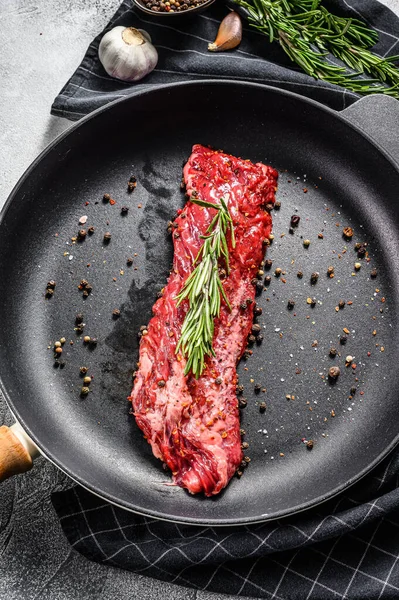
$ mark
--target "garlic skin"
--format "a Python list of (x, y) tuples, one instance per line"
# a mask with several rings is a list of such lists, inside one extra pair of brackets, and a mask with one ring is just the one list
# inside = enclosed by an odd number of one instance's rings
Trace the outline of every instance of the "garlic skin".
[(139, 81), (154, 69), (158, 61), (158, 52), (152, 44), (149, 34), (143, 30), (131, 27), (117, 26), (105, 34), (101, 40), (99, 47), (99, 58), (105, 70), (111, 77), (119, 79), (123, 81)]
[(232, 11), (221, 21), (215, 42), (208, 44), (208, 50), (214, 52), (228, 50), (235, 48), (240, 44), (242, 37), (242, 24), (240, 16), (236, 12)]

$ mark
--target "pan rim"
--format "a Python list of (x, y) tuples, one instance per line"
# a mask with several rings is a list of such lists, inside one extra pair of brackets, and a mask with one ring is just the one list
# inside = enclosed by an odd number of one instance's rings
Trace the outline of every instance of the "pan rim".
[[(202, 520), (190, 517), (178, 518), (174, 515), (170, 515), (153, 510), (140, 508), (117, 498), (110, 493), (100, 491), (96, 485), (89, 483), (73, 473), (70, 469), (49, 450), (41, 445), (40, 441), (27, 423), (20, 417), (18, 408), (14, 404), (5, 386), (1, 373), (3, 367), (0, 365), (0, 388), (12, 414), (38, 447), (43, 456), (77, 483), (95, 495), (114, 505), (139, 515), (148, 516), (170, 522), (201, 526), (216, 526), (220, 527), (245, 525), (266, 522), (291, 516), (317, 506), (333, 498), (360, 480), (392, 452), (399, 442), (399, 433), (393, 441), (372, 461), (354, 477), (336, 487), (328, 493), (324, 494), (291, 508), (275, 512), (270, 516), (266, 513), (258, 516), (233, 519), (227, 519), (222, 522), (210, 519)], [(228, 80), (205, 79), (201, 81), (178, 82), (136, 92), (128, 96), (116, 100), (99, 108), (85, 116), (59, 135), (41, 152), (20, 177), (8, 197), (0, 213), (0, 229), (16, 195), (34, 170), (51, 151), (68, 136), (92, 119), (122, 103), (127, 102), (137, 96), (143, 96), (165, 90), (183, 87), (210, 86), (232, 86), (245, 89), (254, 88), (278, 95), (288, 96), (314, 107), (342, 121), (349, 127), (358, 133), (380, 152), (399, 173), (399, 166), (391, 154), (358, 125), (349, 120), (345, 114), (299, 94), (273, 86), (256, 83)]]

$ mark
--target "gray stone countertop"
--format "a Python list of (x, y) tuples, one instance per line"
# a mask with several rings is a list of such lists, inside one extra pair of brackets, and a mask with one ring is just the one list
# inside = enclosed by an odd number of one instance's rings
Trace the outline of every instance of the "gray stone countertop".
[[(50, 116), (49, 111), (53, 99), (80, 62), (88, 45), (107, 23), (122, 0), (0, 0), (0, 29), (2, 33), (2, 50), (0, 54), (0, 209), (19, 177), (43, 148), (70, 125), (68, 121)], [(168, 596), (178, 600), (217, 600), (218, 595), (202, 592), (198, 592), (88, 561), (70, 547), (63, 534), (50, 500), (51, 491), (68, 488), (72, 483), (68, 477), (43, 458), (39, 458), (31, 472), (3, 483), (0, 488), (0, 599), (15, 600), (118, 600), (137, 599), (162, 600)], [(12, 417), (0, 394), (0, 424), (12, 424)], [(382, 0), (387, 5), (399, 15), (399, 0)]]

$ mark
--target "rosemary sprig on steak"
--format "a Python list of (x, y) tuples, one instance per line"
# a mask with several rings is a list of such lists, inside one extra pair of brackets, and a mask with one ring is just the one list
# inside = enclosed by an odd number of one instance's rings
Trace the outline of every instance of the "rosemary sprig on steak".
[(184, 373), (186, 375), (191, 371), (198, 380), (204, 369), (206, 355), (214, 355), (212, 343), (214, 332), (214, 319), (220, 315), (221, 298), (223, 298), (230, 310), (231, 308), (223, 287), (219, 272), (219, 260), (223, 258), (226, 271), (229, 275), (229, 255), (226, 235), (230, 231), (232, 248), (235, 248), (234, 226), (224, 198), (220, 198), (220, 204), (210, 203), (191, 196), (191, 202), (217, 211), (208, 228), (205, 235), (200, 236), (204, 241), (193, 264), (195, 268), (187, 279), (183, 288), (178, 297), (178, 305), (185, 299), (189, 299), (189, 309), (182, 324), (181, 336), (176, 349), (176, 354), (180, 349), (187, 361)]

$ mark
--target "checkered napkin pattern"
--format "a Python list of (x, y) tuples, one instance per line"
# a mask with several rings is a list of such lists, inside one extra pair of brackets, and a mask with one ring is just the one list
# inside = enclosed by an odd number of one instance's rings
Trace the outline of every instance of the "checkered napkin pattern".
[(64, 531), (73, 548), (92, 560), (198, 590), (241, 596), (282, 600), (318, 600), (341, 599), (355, 600), (399, 599), (399, 448), (371, 473), (345, 493), (314, 509), (287, 519), (247, 526), (215, 528), (175, 524), (137, 515), (113, 506), (80, 487), (53, 494), (52, 499)]
[[(176, 24), (174, 19), (153, 19), (133, 7), (133, 0), (124, 0), (104, 31), (100, 33), (90, 45), (80, 65), (56, 98), (51, 109), (52, 114), (76, 120), (113, 100), (167, 83), (208, 79), (228, 79), (261, 83), (279, 87), (308, 96), (337, 110), (341, 110), (359, 98), (356, 94), (325, 82), (315, 80), (295, 67), (278, 45), (268, 43), (266, 37), (245, 24), (242, 44), (232, 52), (207, 52), (207, 43), (214, 40), (221, 20), (229, 10), (220, 0), (205, 12)], [(121, 82), (108, 76), (98, 58), (98, 46), (105, 32), (117, 25), (134, 26), (146, 30), (150, 35), (158, 51), (159, 61), (154, 71), (138, 83)], [(399, 54), (399, 20), (391, 11), (374, 0), (331, 0), (327, 4), (338, 14), (364, 20), (378, 31), (380, 38), (374, 50), (381, 56)], [(242, 10), (227, 0), (236, 11)], [(330, 57), (331, 62), (338, 62)]]

